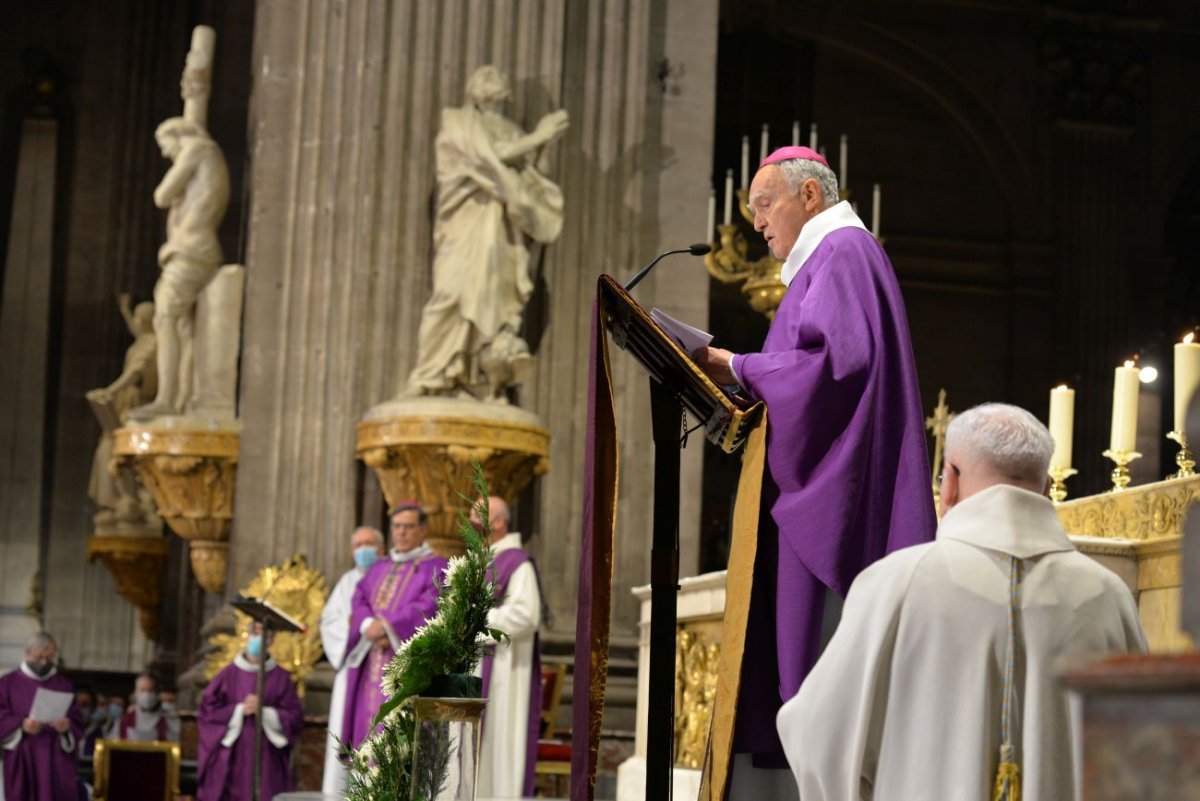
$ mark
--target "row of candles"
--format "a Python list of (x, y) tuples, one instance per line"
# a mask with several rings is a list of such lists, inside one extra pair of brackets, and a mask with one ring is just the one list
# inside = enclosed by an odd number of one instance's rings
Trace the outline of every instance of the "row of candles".
[[(1115, 369), (1109, 451), (1105, 454), (1120, 466), (1138, 456), (1136, 450), (1140, 371), (1135, 360), (1128, 360)], [(1174, 370), (1174, 401), (1173, 430), (1170, 435), (1186, 449), (1184, 431), (1188, 404), (1200, 386), (1200, 343), (1194, 342), (1194, 334), (1190, 333), (1173, 347)], [(1051, 475), (1068, 476), (1072, 474), (1072, 447), (1075, 391), (1063, 384), (1050, 391), (1049, 429), (1056, 445), (1050, 464)]]
[[(723, 226), (732, 224), (735, 199), (734, 170), (728, 169), (725, 176), (723, 218)], [(750, 136), (743, 136), (741, 141), (740, 164), (740, 190), (747, 190), (750, 182)], [(839, 164), (838, 173), (839, 189), (844, 193), (847, 189), (848, 161), (848, 136), (842, 133), (839, 142)], [(878, 239), (880, 230), (881, 188), (878, 182), (873, 187), (871, 229), (874, 236)], [(706, 237), (711, 236), (715, 228), (717, 200), (716, 189), (711, 188), (709, 199)], [(770, 134), (768, 124), (763, 124), (761, 132), (759, 154), (759, 161), (765, 160), (770, 152)], [(808, 147), (826, 156), (825, 149), (818, 146), (818, 136), (817, 123), (812, 123), (809, 132)], [(792, 123), (791, 144), (796, 147), (800, 144), (801, 124), (797, 121)]]

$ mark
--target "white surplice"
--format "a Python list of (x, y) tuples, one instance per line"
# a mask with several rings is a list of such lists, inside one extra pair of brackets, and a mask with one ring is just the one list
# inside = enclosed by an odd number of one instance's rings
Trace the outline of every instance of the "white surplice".
[(321, 791), (327, 796), (340, 797), (344, 794), (347, 780), (346, 770), (338, 758), (340, 750), (337, 738), (341, 734), (347, 682), (346, 645), (348, 641), (353, 593), (358, 582), (365, 573), (355, 567), (343, 574), (330, 595), (322, 612), (320, 627), (323, 647), (327, 658), (336, 672), (331, 694), (325, 764)]
[(1009, 554), (1021, 559), (1020, 604), (1016, 620), (1016, 723), (1014, 736), (1021, 772), (1023, 801), (1068, 801), (1079, 794), (1074, 762), (1081, 734), (1068, 695), (1055, 678), (1055, 664), (1064, 656), (1146, 651), (1133, 595), (1115, 573), (1074, 550), (1050, 501), (1034, 493), (1004, 485), (990, 488), (959, 503), (942, 520), (935, 542), (899, 550), (862, 571), (847, 596), (840, 626), (821, 659), (798, 692), (779, 712), (777, 725), (803, 801), (949, 801), (953, 799), (990, 799), (998, 757), (1009, 600)]
[[(528, 560), (516, 568), (509, 580), (504, 599), (489, 615), (489, 626), (506, 633), (512, 639), (496, 646), (492, 666), (476, 794), (482, 798), (523, 798), (533, 659), (534, 638), (541, 620), (541, 600), (535, 568)], [(521, 547), (521, 534), (513, 532), (506, 535), (493, 547), (497, 552)]]

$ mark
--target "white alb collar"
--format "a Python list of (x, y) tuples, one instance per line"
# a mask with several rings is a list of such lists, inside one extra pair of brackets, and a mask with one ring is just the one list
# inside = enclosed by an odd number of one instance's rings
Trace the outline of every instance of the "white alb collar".
[[(244, 652), (239, 652), (234, 659), (234, 664), (240, 669), (247, 672), (258, 672), (258, 664), (250, 662), (246, 657)], [(277, 665), (274, 659), (268, 656), (265, 667), (267, 672), (273, 670)]]
[(390, 557), (393, 562), (402, 563), (432, 555), (432, 550), (425, 542), (419, 546), (409, 551), (401, 552), (394, 549), (390, 550)]
[(518, 549), (522, 547), (520, 532), (509, 532), (492, 546), (494, 551), (498, 552), (513, 549)]
[(49, 672), (43, 676), (39, 676), (30, 669), (25, 661), (23, 659), (18, 667), (24, 675), (35, 681), (42, 682), (47, 680), (57, 673), (57, 666), (52, 666)]
[(841, 201), (833, 206), (819, 213), (805, 223), (781, 270), (780, 280), (784, 285), (788, 286), (826, 236), (835, 230), (851, 227), (867, 230), (865, 226), (848, 201)]

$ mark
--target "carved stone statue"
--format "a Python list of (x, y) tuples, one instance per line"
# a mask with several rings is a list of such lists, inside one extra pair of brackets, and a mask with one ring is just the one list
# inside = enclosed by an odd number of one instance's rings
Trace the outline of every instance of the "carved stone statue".
[(520, 382), (532, 359), (520, 332), (523, 311), (531, 293), (529, 241), (546, 244), (556, 241), (562, 228), (562, 193), (545, 175), (545, 148), (568, 129), (567, 113), (561, 110), (547, 113), (529, 133), (499, 112), (511, 95), (508, 78), (492, 65), (476, 70), (467, 82), (467, 102), (463, 107), (443, 109), (435, 145), (437, 198), (434, 232), (433, 293), (423, 310), (419, 333), (418, 358), (403, 395), (447, 395), (504, 401), (504, 389)]
[(157, 389), (156, 338), (153, 324), (155, 308), (152, 302), (143, 302), (132, 308), (129, 294), (121, 294), (118, 299), (120, 310), (134, 341), (127, 350), (121, 375), (106, 387), (90, 390), (86, 396), (101, 425), (102, 433), (96, 449), (89, 486), (89, 496), (99, 508), (93, 520), (99, 530), (130, 528), (156, 528), (161, 526), (153, 501), (128, 468), (110, 471), (113, 439), (112, 432), (123, 424), (131, 410), (148, 402), (154, 397)]
[(182, 117), (173, 117), (160, 124), (154, 135), (164, 156), (172, 161), (171, 167), (155, 190), (154, 201), (159, 208), (167, 209), (166, 241), (159, 250), (158, 259), (162, 272), (154, 290), (155, 306), (154, 328), (158, 339), (158, 392), (153, 402), (130, 412), (133, 419), (143, 419), (180, 413), (191, 395), (193, 381), (195, 310), (197, 299), (221, 266), (222, 256), (217, 231), (227, 207), (229, 195), (229, 179), (225, 159), (219, 147), (200, 123)]

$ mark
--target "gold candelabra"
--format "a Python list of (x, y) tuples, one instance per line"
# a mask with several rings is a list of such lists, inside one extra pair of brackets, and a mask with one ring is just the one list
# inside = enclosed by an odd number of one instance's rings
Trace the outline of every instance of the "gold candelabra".
[(1052, 482), (1049, 495), (1052, 501), (1056, 504), (1062, 503), (1067, 497), (1067, 492), (1065, 484), (1065, 480), (1070, 477), (1077, 474), (1078, 471), (1069, 467), (1051, 467), (1048, 472)]
[[(742, 291), (751, 307), (772, 320), (786, 291), (786, 286), (780, 281), (782, 262), (773, 258), (769, 253), (754, 261), (748, 259), (749, 243), (737, 223), (717, 225), (719, 238), (712, 251), (704, 257), (705, 265), (711, 276), (723, 283), (729, 284), (743, 282)], [(753, 225), (753, 215), (748, 206), (748, 189), (740, 189), (736, 191), (738, 211), (744, 221)]]
[(1114, 462), (1115, 466), (1111, 473), (1111, 477), (1113, 484), (1112, 492), (1120, 492), (1127, 488), (1131, 480), (1129, 473), (1128, 465), (1134, 460), (1141, 457), (1141, 452), (1109, 449), (1104, 451), (1102, 455)]
[(1171, 474), (1168, 478), (1183, 478), (1195, 475), (1194, 471), (1195, 463), (1193, 456), (1188, 446), (1184, 432), (1180, 431), (1172, 431), (1167, 434), (1167, 438), (1176, 442), (1180, 447), (1176, 455), (1176, 463), (1179, 469), (1176, 473)]

